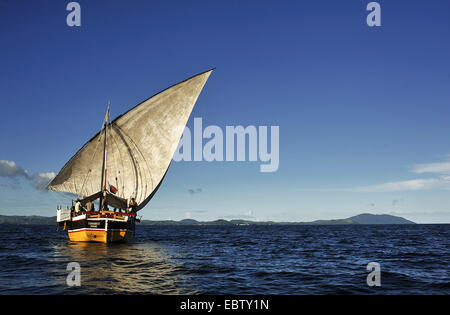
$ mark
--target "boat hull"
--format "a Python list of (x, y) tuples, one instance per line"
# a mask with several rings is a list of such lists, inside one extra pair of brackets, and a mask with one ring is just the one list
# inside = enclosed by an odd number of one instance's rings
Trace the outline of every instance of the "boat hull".
[(69, 229), (68, 233), (70, 241), (75, 242), (100, 242), (104, 243), (121, 242), (125, 242), (129, 241), (132, 237), (134, 231), (126, 230), (128, 229), (122, 230), (114, 230), (96, 229), (84, 228), (86, 229), (70, 230)]
[(71, 221), (66, 223), (65, 229), (67, 229), (70, 241), (75, 242), (100, 242), (104, 243), (123, 242), (129, 241), (133, 237), (135, 229), (135, 217), (122, 214), (117, 214), (110, 212), (96, 212), (95, 214), (89, 213), (73, 218)]

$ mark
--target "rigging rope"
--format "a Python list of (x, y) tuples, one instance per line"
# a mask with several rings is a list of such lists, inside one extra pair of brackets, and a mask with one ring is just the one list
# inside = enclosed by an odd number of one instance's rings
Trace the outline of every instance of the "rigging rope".
[[(91, 167), (86, 175), (85, 180), (84, 180), (81, 188), (79, 192), (80, 192), (81, 195), (83, 193), (83, 189), (92, 171)], [(94, 161), (95, 156), (97, 152), (97, 148), (100, 141), (100, 136), (97, 140), (96, 147), (95, 145), (94, 151), (92, 156), (91, 161)], [(89, 194), (86, 190), (87, 195), (89, 195)]]
[[(120, 190), (119, 190), (119, 194), (121, 194), (122, 198), (126, 198), (124, 194), (125, 187), (124, 185), (125, 181), (124, 178), (124, 174), (123, 170), (125, 169), (121, 152), (120, 151), (119, 146), (116, 139), (112, 135), (112, 131), (111, 134), (111, 138), (116, 146), (117, 150), (119, 154), (120, 168), (121, 166), (122, 173), (120, 173), (120, 171), (118, 167), (117, 168), (117, 163), (115, 163), (116, 169), (116, 182), (117, 186), (119, 186), (117, 180), (117, 172), (119, 172), (119, 174), (123, 177), (121, 178), (122, 186)], [(111, 131), (113, 130), (112, 125), (111, 123)], [(115, 187), (119, 189), (120, 187)], [(116, 133), (118, 132), (116, 131), (115, 131)]]

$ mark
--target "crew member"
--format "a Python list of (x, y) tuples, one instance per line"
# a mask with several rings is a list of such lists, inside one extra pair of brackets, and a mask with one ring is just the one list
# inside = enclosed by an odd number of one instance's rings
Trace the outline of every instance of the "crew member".
[(80, 200), (81, 199), (77, 199), (75, 206), (75, 212), (77, 215), (81, 212), (82, 206)]
[(89, 200), (86, 204), (86, 210), (89, 212), (93, 211), (93, 203)]
[(134, 213), (136, 212), (137, 204), (134, 198), (131, 198), (130, 202), (129, 203), (129, 212)]

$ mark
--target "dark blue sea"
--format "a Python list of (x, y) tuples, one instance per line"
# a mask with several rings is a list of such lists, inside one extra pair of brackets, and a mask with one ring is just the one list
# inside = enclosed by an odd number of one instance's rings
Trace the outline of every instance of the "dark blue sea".
[[(0, 225), (0, 294), (206, 294), (235, 294), (239, 295), (268, 294), (272, 295), (325, 294), (450, 294), (450, 225), (293, 226), (138, 226), (134, 239), (127, 244), (71, 243), (65, 232), (57, 232), (55, 226), (36, 226)], [(371, 261), (380, 264), (380, 286), (369, 287), (365, 280), (370, 272), (366, 268)], [(68, 286), (66, 280), (69, 272), (66, 265), (76, 261), (80, 267), (80, 286)]]

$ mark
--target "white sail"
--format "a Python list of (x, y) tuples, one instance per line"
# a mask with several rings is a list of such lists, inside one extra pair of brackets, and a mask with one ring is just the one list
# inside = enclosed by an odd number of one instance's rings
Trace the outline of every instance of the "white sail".
[[(193, 107), (212, 70), (210, 70), (190, 78), (159, 93), (148, 99), (112, 121), (107, 127), (107, 160), (106, 171), (107, 183), (117, 188), (116, 196), (125, 199), (135, 198), (138, 205), (138, 210), (146, 205), (158, 188), (169, 166)], [(98, 194), (101, 189), (104, 132), (99, 132), (78, 151), (67, 163), (50, 183), (47, 189), (72, 193), (82, 196), (90, 196)]]

